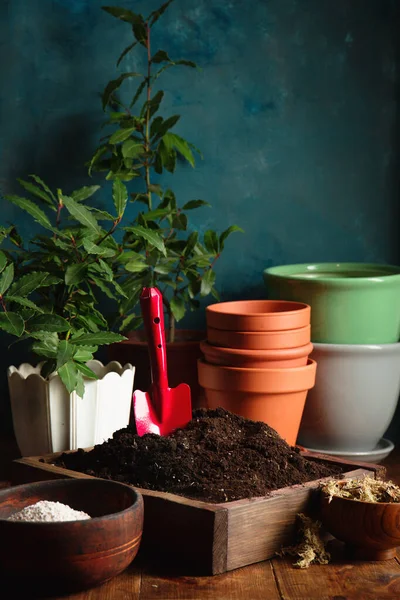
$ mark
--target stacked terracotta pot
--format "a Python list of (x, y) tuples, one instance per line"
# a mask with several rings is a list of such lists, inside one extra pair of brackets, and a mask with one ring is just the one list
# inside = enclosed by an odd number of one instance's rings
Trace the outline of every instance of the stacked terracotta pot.
[(313, 387), (315, 381), (316, 363), (308, 358), (313, 347), (310, 341), (310, 307), (304, 303), (283, 301), (254, 300), (217, 303), (206, 308), (207, 328), (207, 340), (200, 345), (205, 359), (198, 360), (199, 383), (204, 389), (208, 408), (222, 407), (247, 418), (265, 422), (275, 429), (290, 444), (295, 444), (308, 390)]

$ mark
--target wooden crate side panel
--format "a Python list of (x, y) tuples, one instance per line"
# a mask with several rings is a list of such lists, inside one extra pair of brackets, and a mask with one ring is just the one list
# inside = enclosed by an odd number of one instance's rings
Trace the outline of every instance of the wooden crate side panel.
[[(296, 514), (306, 511), (308, 515), (316, 514), (318, 509), (318, 482), (311, 482), (306, 484), (273, 492), (271, 497), (261, 500), (239, 501), (230, 507), (228, 513), (228, 546), (227, 571), (257, 562), (269, 559), (284, 546), (294, 542)], [(376, 470), (362, 468), (346, 473), (344, 477), (360, 478)]]

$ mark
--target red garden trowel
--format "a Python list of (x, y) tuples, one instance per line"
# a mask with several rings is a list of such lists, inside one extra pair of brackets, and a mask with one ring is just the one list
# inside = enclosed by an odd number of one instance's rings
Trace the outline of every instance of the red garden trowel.
[(178, 428), (186, 425), (192, 419), (191, 400), (191, 394), (189, 385), (183, 383), (172, 389), (168, 386), (167, 365), (162, 295), (158, 289), (145, 287), (142, 292), (140, 299), (142, 313), (149, 349), (151, 367), (152, 383), (149, 392), (135, 390), (133, 397), (133, 405), (137, 431), (139, 436), (149, 433), (166, 435)]

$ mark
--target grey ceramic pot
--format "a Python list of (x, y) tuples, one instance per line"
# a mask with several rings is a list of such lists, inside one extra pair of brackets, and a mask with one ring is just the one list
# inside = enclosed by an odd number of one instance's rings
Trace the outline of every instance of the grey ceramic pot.
[(319, 449), (351, 451), (368, 451), (374, 449), (388, 427), (394, 415), (400, 392), (400, 343), (380, 345), (351, 345), (315, 343), (311, 356), (318, 364), (315, 387), (309, 391), (297, 441), (302, 446)]

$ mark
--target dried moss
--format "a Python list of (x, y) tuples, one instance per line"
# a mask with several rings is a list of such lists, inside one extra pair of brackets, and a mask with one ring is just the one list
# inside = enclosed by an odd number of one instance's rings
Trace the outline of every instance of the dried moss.
[(330, 502), (334, 496), (372, 503), (400, 503), (400, 487), (396, 485), (391, 481), (386, 481), (372, 478), (371, 476), (366, 476), (362, 479), (350, 479), (345, 481), (329, 480), (321, 485), (323, 493), (327, 495)]
[(297, 514), (297, 533), (298, 541), (295, 545), (284, 548), (278, 553), (280, 556), (287, 555), (298, 557), (298, 560), (292, 566), (304, 569), (315, 563), (320, 564), (328, 564), (330, 560), (330, 554), (326, 551), (325, 546), (320, 534), (321, 522), (313, 520), (302, 513)]

